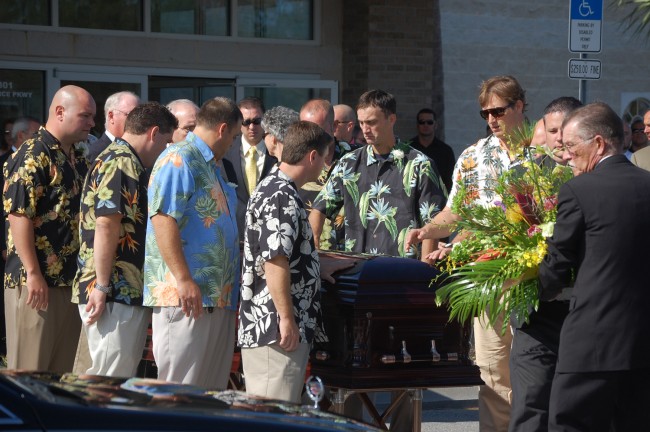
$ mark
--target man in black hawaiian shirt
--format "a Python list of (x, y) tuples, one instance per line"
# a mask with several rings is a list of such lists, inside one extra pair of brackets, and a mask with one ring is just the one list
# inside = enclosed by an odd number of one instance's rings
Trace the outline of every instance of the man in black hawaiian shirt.
[(79, 304), (79, 313), (83, 321), (92, 363), (87, 373), (96, 375), (117, 376), (134, 376), (144, 347), (147, 327), (151, 319), (151, 309), (143, 306), (143, 274), (145, 237), (147, 220), (147, 196), (148, 170), (152, 167), (157, 157), (171, 140), (178, 122), (168, 109), (156, 102), (149, 102), (135, 107), (126, 118), (125, 133), (106, 148), (95, 160), (83, 188), (81, 201), (80, 246), (77, 272), (73, 286), (72, 302)]
[(303, 121), (290, 125), (285, 137), (281, 164), (270, 172), (254, 191), (247, 207), (242, 286), (239, 316), (238, 343), (241, 348), (244, 373), (246, 377), (247, 393), (295, 402), (299, 402), (311, 343), (314, 339), (324, 340), (321, 317), (320, 296), (321, 276), (332, 282), (330, 272), (350, 265), (348, 264), (321, 271), (319, 257), (314, 244), (312, 231), (308, 222), (306, 210), (298, 192), (302, 185), (317, 178), (323, 166), (331, 136), (314, 123)]
[(81, 188), (88, 169), (87, 161), (73, 144), (85, 140), (94, 124), (96, 105), (91, 95), (80, 87), (69, 85), (58, 90), (51, 103), (47, 122), (32, 139), (26, 141), (6, 164), (3, 202), (5, 215), (8, 215), (7, 246), (7, 261), (5, 271), (5, 305), (8, 339), (8, 367), (60, 372), (70, 371), (73, 364), (81, 323), (75, 307), (70, 301), (79, 245), (78, 226)]

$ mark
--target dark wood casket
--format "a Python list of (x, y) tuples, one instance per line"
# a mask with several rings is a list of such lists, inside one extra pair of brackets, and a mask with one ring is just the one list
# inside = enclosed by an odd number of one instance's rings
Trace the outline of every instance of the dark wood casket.
[(469, 357), (470, 324), (462, 325), (455, 321), (449, 322), (449, 314), (445, 307), (437, 307), (435, 303), (435, 282), (431, 284), (439, 272), (433, 267), (414, 259), (377, 256), (354, 255), (323, 252), (321, 258), (342, 256), (355, 262), (355, 266), (336, 275), (336, 284), (323, 283), (322, 294), (323, 319), (329, 342), (315, 345), (311, 355), (311, 374), (320, 377), (327, 386), (336, 388), (361, 389), (420, 388), (451, 386), (466, 386), (482, 384), (478, 370)]

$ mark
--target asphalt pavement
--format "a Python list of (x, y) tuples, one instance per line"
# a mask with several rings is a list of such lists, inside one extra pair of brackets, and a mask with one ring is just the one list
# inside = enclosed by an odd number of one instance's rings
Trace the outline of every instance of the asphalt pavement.
[[(475, 432), (479, 431), (478, 420), (478, 386), (470, 387), (438, 388), (423, 391), (422, 414), (422, 432)], [(377, 405), (382, 413), (389, 401), (390, 397), (389, 393), (382, 393), (377, 396)]]

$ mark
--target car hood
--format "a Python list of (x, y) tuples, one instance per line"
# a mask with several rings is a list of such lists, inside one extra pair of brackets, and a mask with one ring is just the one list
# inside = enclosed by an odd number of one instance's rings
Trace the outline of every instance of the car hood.
[(255, 417), (263, 421), (265, 417), (271, 417), (273, 421), (319, 425), (335, 430), (374, 430), (371, 426), (331, 413), (318, 410), (307, 406), (251, 396), (239, 391), (229, 390), (223, 391), (207, 389), (195, 386), (170, 383), (151, 379), (133, 378), (116, 378), (99, 376), (4, 370), (0, 372), (0, 380), (5, 379), (35, 403), (70, 406), (78, 405), (105, 410), (120, 410), (195, 416), (204, 418), (215, 417), (240, 417), (249, 420)]

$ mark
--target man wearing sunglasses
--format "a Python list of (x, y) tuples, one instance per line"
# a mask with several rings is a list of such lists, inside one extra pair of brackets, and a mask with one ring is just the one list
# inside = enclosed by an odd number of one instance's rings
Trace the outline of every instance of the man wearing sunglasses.
[[(456, 164), (453, 176), (454, 183), (448, 199), (448, 205), (428, 224), (424, 228), (411, 230), (406, 236), (405, 248), (426, 239), (439, 239), (451, 235), (453, 224), (461, 218), (453, 213), (450, 206), (461, 185), (467, 189), (467, 196), (475, 198), (466, 205), (493, 206), (498, 197), (491, 186), (502, 173), (520, 164), (524, 159), (519, 157), (514, 150), (508, 147), (507, 135), (523, 125), (525, 120), (524, 112), (526, 105), (525, 92), (516, 79), (511, 76), (495, 76), (482, 83), (478, 99), (481, 109), (478, 114), (486, 120), (491, 133), (488, 137), (480, 140), (463, 151)], [(511, 332), (501, 335), (502, 321), (498, 319), (493, 328), (487, 326), (487, 317), (483, 316), (474, 319), (476, 363), (481, 369), (481, 377), (486, 384), (479, 388), (479, 422), (481, 430), (508, 431), (510, 416), (510, 398), (511, 390), (509, 360), (512, 338)], [(430, 259), (436, 259), (448, 253), (448, 249), (439, 249), (430, 255)]]
[(452, 189), (452, 175), (454, 166), (456, 159), (452, 148), (436, 136), (437, 120), (435, 112), (431, 109), (427, 108), (423, 108), (417, 113), (416, 118), (417, 135), (410, 140), (410, 145), (414, 148), (422, 152), (433, 160), (448, 191)]
[[(642, 116), (635, 116), (630, 123), (632, 134), (632, 143), (630, 149), (631, 152), (634, 153), (648, 146), (648, 137), (645, 131), (644, 120)], [(648, 119), (650, 124), (650, 116)]]
[[(255, 187), (269, 172), (271, 168), (277, 164), (277, 159), (268, 153), (264, 140), (264, 131), (261, 124), (265, 109), (262, 100), (256, 97), (248, 97), (241, 100), (238, 105), (243, 117), (241, 125), (241, 135), (236, 138), (224, 157), (224, 165), (231, 164), (234, 172), (227, 170), (228, 180), (236, 184), (237, 202), (238, 200), (236, 216), (239, 227), (244, 227), (245, 214), (248, 201)], [(239, 234), (240, 245), (244, 240), (244, 229), (239, 228)]]

